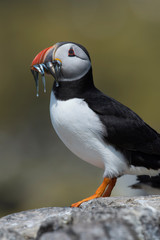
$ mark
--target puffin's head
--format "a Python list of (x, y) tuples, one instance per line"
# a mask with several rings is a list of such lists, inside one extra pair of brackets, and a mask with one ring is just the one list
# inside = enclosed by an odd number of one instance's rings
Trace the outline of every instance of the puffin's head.
[(37, 93), (37, 97), (38, 95), (39, 90), (38, 77), (38, 73), (40, 73), (42, 77), (42, 79), (44, 86), (44, 91), (46, 91), (45, 88), (45, 79), (44, 74), (45, 72), (51, 74), (55, 79), (58, 87), (60, 81), (72, 81), (77, 80), (84, 76), (89, 70), (91, 67), (91, 63), (89, 55), (87, 51), (82, 45), (71, 42), (61, 42), (43, 50), (36, 56), (32, 62), (31, 66), (31, 70), (34, 76), (36, 83)]

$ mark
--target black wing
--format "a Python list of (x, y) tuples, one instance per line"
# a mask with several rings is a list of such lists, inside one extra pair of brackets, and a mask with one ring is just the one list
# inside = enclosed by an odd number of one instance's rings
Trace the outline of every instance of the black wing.
[(148, 154), (160, 155), (160, 135), (153, 129), (148, 125), (135, 113), (130, 109), (117, 101), (107, 96), (102, 93), (97, 89), (92, 89), (94, 90), (87, 95), (86, 93), (85, 99), (91, 109), (99, 115), (100, 119), (106, 128), (106, 135), (104, 136), (107, 141), (112, 144), (119, 147), (119, 148), (132, 151), (136, 151)]

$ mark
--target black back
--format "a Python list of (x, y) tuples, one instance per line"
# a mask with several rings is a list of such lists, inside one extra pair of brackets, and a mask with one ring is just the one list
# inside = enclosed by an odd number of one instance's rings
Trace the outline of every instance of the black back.
[(54, 82), (53, 90), (55, 95), (57, 99), (62, 100), (67, 100), (73, 98), (79, 98), (83, 99), (94, 112), (98, 115), (100, 120), (106, 128), (102, 137), (106, 142), (112, 145), (119, 150), (127, 157), (128, 161), (131, 165), (138, 166), (143, 166), (149, 169), (156, 169), (160, 168), (160, 135), (153, 129), (148, 125), (135, 113), (130, 109), (114, 99), (105, 95), (94, 86), (92, 74), (92, 69), (90, 69), (88, 73), (82, 78), (78, 80), (74, 81), (70, 81), (59, 82), (59, 86), (58, 88)]

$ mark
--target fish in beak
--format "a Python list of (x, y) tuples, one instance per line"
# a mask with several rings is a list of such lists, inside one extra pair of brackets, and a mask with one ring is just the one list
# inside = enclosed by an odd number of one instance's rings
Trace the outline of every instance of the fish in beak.
[(55, 45), (42, 50), (40, 53), (38, 53), (32, 62), (31, 67), (31, 71), (34, 77), (36, 85), (36, 89), (37, 93), (36, 95), (38, 98), (39, 94), (39, 75), (40, 73), (43, 84), (44, 88), (44, 92), (46, 92), (46, 88), (45, 73), (50, 74), (53, 76), (56, 82), (56, 86), (58, 87), (59, 85), (58, 80), (60, 75), (61, 67), (62, 63), (60, 59), (55, 59), (55, 53), (57, 46)]

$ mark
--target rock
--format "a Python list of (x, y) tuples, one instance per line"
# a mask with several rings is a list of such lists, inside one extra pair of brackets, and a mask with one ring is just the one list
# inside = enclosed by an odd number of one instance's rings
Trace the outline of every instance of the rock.
[[(66, 240), (89, 240), (93, 239), (108, 240), (140, 240), (159, 240), (160, 232), (160, 196), (147, 196), (145, 197), (113, 197), (96, 199), (86, 203), (83, 203), (80, 208), (59, 208), (55, 207), (51, 208), (45, 208), (27, 211), (9, 215), (0, 219), (0, 233), (6, 231), (6, 234), (10, 233), (19, 234), (17, 238), (9, 237), (3, 239), (23, 239), (50, 240), (57, 240), (61, 239)], [(3, 231), (1, 231), (2, 227)]]
[(70, 208), (59, 208), (55, 207), (53, 208), (44, 208), (32, 210), (16, 213), (0, 218), (0, 229), (2, 228), (14, 230), (20, 234), (26, 238), (24, 239), (32, 239), (36, 238), (37, 232), (42, 223), (46, 220), (51, 218), (52, 217), (56, 217), (58, 218), (63, 220), (63, 216), (65, 219), (72, 211), (72, 209)]
[(16, 232), (12, 230), (7, 229), (9, 230), (7, 230), (3, 228), (1, 228), (0, 231), (0, 239), (3, 240), (9, 240), (7, 239), (14, 240), (25, 240), (25, 238), (21, 236), (21, 235)]

